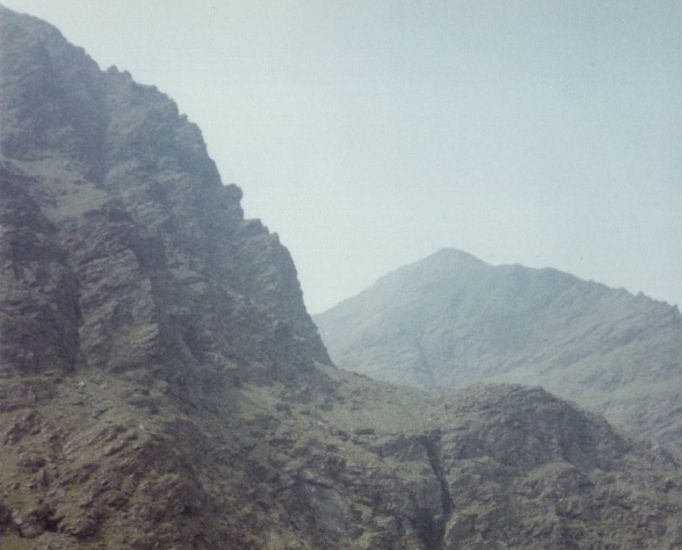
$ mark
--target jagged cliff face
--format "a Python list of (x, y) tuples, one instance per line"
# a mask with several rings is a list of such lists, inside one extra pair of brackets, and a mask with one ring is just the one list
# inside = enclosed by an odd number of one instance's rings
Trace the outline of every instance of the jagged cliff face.
[(518, 265), (493, 267), (463, 252), (447, 249), (388, 275), (361, 294), (316, 317), (316, 321), (336, 364), (387, 381), (434, 387), (460, 387), (480, 381), (542, 384), (546, 389), (600, 413), (635, 433), (682, 450), (682, 416), (679, 410), (679, 393), (682, 386), (682, 317), (676, 307), (578, 278), (552, 269), (529, 269)]
[[(12, 298), (37, 312), (22, 334), (5, 334), (2, 355), (31, 354), (34, 364), (7, 364), (13, 370), (75, 369), (80, 361), (113, 370), (162, 368), (170, 362), (203, 364), (252, 361), (301, 368), (312, 359), (329, 360), (303, 305), (295, 270), (288, 252), (260, 222), (242, 218), (239, 188), (222, 185), (214, 164), (208, 157), (198, 128), (180, 115), (174, 103), (154, 88), (135, 84), (129, 75), (112, 69), (103, 74), (84, 52), (69, 45), (55, 29), (30, 18), (5, 13), (2, 23), (1, 104), (0, 142), (3, 156), (3, 250), (19, 256), (12, 277), (2, 279), (17, 295)], [(43, 331), (56, 349), (43, 349), (43, 343), (35, 339), (31, 350), (27, 335)], [(41, 285), (40, 303), (26, 304), (37, 299), (34, 285)], [(56, 312), (41, 311), (46, 303), (57, 304)], [(59, 366), (49, 359), (59, 354)]]
[(435, 400), (417, 391), (390, 387), (333, 368), (303, 305), (294, 267), (285, 247), (260, 222), (244, 220), (238, 187), (223, 186), (196, 127), (183, 118), (169, 98), (113, 69), (105, 73), (47, 23), (0, 8), (0, 387), (0, 547), (16, 549), (129, 548), (135, 549), (266, 548), (492, 548), (505, 544), (526, 548), (612, 547), (673, 548), (681, 544), (682, 481), (677, 462), (665, 453), (620, 437), (605, 423), (541, 391), (512, 387), (481, 387)]

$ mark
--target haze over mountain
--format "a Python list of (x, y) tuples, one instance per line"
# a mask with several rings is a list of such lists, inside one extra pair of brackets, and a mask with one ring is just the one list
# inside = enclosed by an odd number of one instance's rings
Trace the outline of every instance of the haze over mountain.
[(487, 262), (553, 267), (682, 306), (682, 262), (678, 261), (682, 232), (682, 187), (679, 182), (682, 141), (682, 6), (678, 0), (627, 0), (588, 2), (473, 0), (414, 2), (388, 0), (324, 2), (317, 0), (195, 0), (188, 2), (161, 0), (94, 2), (79, 0), (3, 0), (6, 6), (48, 19), (102, 64), (124, 66), (139, 83), (154, 84), (174, 98), (191, 120), (199, 124), (225, 182), (236, 181), (244, 191), (243, 206), (247, 215), (261, 217), (279, 233), (294, 258), (308, 308), (317, 314), (367, 287), (380, 276), (449, 245), (472, 251)]
[(373, 286), (314, 318), (332, 357), (337, 365), (389, 382), (428, 387), (459, 387), (480, 381), (540, 384), (546, 389), (606, 415), (609, 420), (647, 437), (682, 449), (682, 414), (679, 408), (682, 389), (682, 318), (677, 307), (590, 281), (551, 269), (531, 269), (518, 265), (492, 266), (466, 253), (445, 248), (423, 260), (400, 269), (378, 280)]
[(311, 549), (634, 548), (678, 548), (682, 543), (682, 467), (673, 455), (617, 433), (606, 421), (534, 387), (481, 385), (436, 399), (417, 390), (383, 384), (333, 367), (304, 306), (294, 264), (284, 246), (259, 221), (244, 219), (237, 186), (223, 186), (197, 127), (180, 114), (174, 102), (153, 87), (140, 85), (114, 67), (104, 72), (80, 49), (69, 44), (54, 27), (0, 6), (0, 495), (0, 547), (12, 549)]

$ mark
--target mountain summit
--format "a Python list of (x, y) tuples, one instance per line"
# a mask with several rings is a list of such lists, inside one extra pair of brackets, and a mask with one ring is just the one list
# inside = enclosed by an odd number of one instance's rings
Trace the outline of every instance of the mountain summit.
[(0, 7), (0, 465), (0, 549), (57, 550), (349, 549), (580, 548), (679, 548), (682, 543), (682, 479), (679, 461), (667, 453), (622, 435), (600, 418), (534, 387), (481, 385), (437, 399), (418, 390), (390, 386), (333, 367), (303, 303), (295, 267), (285, 247), (259, 221), (244, 219), (237, 186), (223, 186), (198, 130), (167, 96), (114, 68), (104, 71), (45, 22)]
[(519, 265), (491, 266), (465, 253), (446, 248), (429, 257), (391, 273), (360, 294), (314, 318), (336, 364), (381, 380), (427, 387), (461, 387), (471, 383), (485, 381), (536, 384), (598, 412), (639, 434), (682, 449), (682, 416), (679, 412), (679, 393), (682, 386), (682, 317), (676, 307), (579, 278), (553, 269), (531, 269)]

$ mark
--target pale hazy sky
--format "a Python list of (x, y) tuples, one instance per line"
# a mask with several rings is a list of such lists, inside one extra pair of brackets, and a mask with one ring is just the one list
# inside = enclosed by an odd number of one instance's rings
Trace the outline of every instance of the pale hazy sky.
[(315, 313), (363, 289), (383, 274), (447, 246), (463, 249), (491, 263), (520, 263), (534, 267), (550, 266), (682, 306), (682, 2), (675, 0), (415, 1), (358, 0), (0, 0), (5, 6), (41, 17), (56, 25), (72, 43), (84, 47), (103, 69), (114, 63), (142, 83), (153, 84), (176, 100), (182, 112), (199, 124), (225, 183), (234, 182), (243, 187), (246, 216), (262, 218), (271, 230), (278, 232), (294, 257), (309, 309)]

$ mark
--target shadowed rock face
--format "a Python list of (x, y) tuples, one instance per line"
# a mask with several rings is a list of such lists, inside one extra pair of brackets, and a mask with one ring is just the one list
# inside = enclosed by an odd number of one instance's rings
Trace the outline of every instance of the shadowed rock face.
[(0, 279), (0, 376), (9, 376), (23, 373), (34, 374), (50, 369), (68, 372), (75, 368), (79, 346), (78, 329), (79, 311), (75, 278), (66, 264), (66, 253), (60, 245), (55, 226), (43, 215), (39, 206), (26, 192), (26, 188), (33, 182), (19, 173), (3, 170), (0, 174), (0, 256), (4, 261)]
[[(31, 268), (49, 273), (72, 280), (69, 286), (53, 281), (67, 296), (59, 297), (61, 330), (78, 332), (86, 363), (121, 370), (165, 364), (170, 358), (188, 363), (246, 359), (301, 367), (312, 359), (329, 360), (304, 307), (293, 263), (286, 249), (258, 220), (244, 220), (240, 205), (241, 191), (235, 186), (223, 187), (213, 162), (208, 158), (199, 129), (179, 114), (175, 103), (154, 88), (135, 84), (129, 75), (112, 69), (103, 74), (84, 52), (69, 45), (56, 30), (39, 21), (3, 10), (0, 75), (2, 118), (1, 137), (5, 218), (17, 210), (10, 201), (23, 201), (34, 219), (6, 220), (36, 229), (31, 236), (6, 233), (7, 247), (24, 250), (24, 269), (13, 279), (30, 285)], [(277, 353), (267, 353), (263, 342), (277, 342)], [(58, 262), (63, 272), (55, 273)]]
[(682, 486), (678, 463), (666, 454), (621, 437), (604, 422), (538, 389), (483, 386), (435, 399), (418, 391), (384, 385), (333, 367), (302, 302), (295, 269), (288, 252), (260, 222), (244, 220), (237, 186), (223, 186), (198, 131), (166, 96), (112, 68), (104, 74), (84, 52), (70, 45), (49, 25), (0, 7), (0, 456), (0, 547), (21, 549), (124, 548), (138, 549), (327, 548), (492, 548), (505, 544), (526, 548), (674, 548), (680, 545)]
[(682, 319), (676, 307), (594, 283), (551, 269), (531, 269), (516, 265), (493, 267), (465, 253), (447, 248), (427, 258), (381, 278), (373, 287), (314, 318), (337, 365), (390, 382), (430, 387), (460, 387), (480, 381), (536, 384), (598, 412), (636, 434), (682, 449), (682, 418), (679, 407), (679, 392), (682, 385)]

